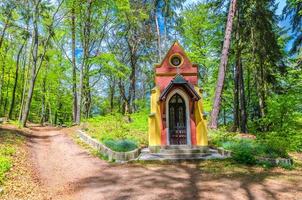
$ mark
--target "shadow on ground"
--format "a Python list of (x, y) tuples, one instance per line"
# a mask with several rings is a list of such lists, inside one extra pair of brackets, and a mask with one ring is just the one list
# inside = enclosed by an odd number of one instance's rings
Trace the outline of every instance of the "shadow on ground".
[(54, 199), (114, 199), (112, 200), (139, 199), (145, 200), (154, 199), (176, 199), (183, 200), (187, 199), (191, 200), (196, 199), (218, 199), (237, 200), (245, 199), (249, 200), (264, 199), (302, 199), (302, 170), (299, 168), (289, 171), (278, 169), (265, 170), (259, 167), (251, 167), (233, 164), (229, 161), (210, 161), (175, 163), (143, 163), (111, 164), (94, 157), (77, 145), (65, 134), (57, 128), (30, 127), (34, 134), (17, 131), (28, 139), (28, 145), (32, 155), (32, 159), (42, 181), (46, 188)]
[(75, 183), (73, 189), (75, 192), (83, 190), (93, 187), (106, 198), (115, 200), (122, 199), (181, 199), (179, 200), (192, 199), (246, 199), (250, 200), (257, 199), (295, 199), (302, 195), (302, 185), (297, 184), (301, 179), (301, 175), (299, 172), (290, 174), (297, 177), (297, 182), (293, 182), (284, 180), (284, 173), (280, 172), (259, 171), (247, 168), (244, 172), (229, 172), (226, 174), (204, 172), (200, 164), (187, 164), (141, 165), (135, 164), (116, 166), (110, 166), (100, 170), (97, 175), (82, 179)]

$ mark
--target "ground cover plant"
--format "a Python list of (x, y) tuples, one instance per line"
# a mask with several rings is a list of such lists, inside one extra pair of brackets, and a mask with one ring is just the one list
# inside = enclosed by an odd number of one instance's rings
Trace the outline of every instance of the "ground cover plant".
[(255, 134), (258, 136), (254, 138), (242, 137), (242, 134), (235, 133), (222, 130), (216, 131), (210, 131), (210, 144), (219, 147), (232, 151), (232, 158), (239, 163), (252, 165), (257, 163), (257, 158), (289, 158), (289, 153), (299, 149), (299, 143), (298, 146), (294, 146), (294, 144), (290, 144), (290, 141), (294, 138), (299, 136), (299, 131), (294, 135), (289, 135), (286, 137), (281, 137), (274, 132), (264, 133)]
[(0, 184), (1, 186), (4, 182), (6, 173), (10, 170), (13, 165), (13, 157), (15, 154), (17, 150), (17, 146), (20, 145), (23, 140), (23, 137), (12, 132), (0, 130)]

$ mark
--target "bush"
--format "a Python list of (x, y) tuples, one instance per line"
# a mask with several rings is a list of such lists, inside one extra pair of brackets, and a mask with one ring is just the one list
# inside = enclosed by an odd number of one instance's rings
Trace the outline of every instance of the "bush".
[(256, 148), (258, 146), (254, 144), (254, 142), (248, 139), (240, 139), (240, 140), (232, 142), (229, 142), (225, 143), (224, 147), (232, 151), (232, 157), (235, 161), (239, 163), (244, 164), (252, 165), (256, 163), (256, 157), (255, 157), (257, 152)]
[(292, 135), (294, 136), (290, 137), (290, 150), (300, 152), (302, 152), (302, 134), (298, 134), (296, 135)]
[(120, 152), (124, 152), (131, 151), (137, 148), (137, 147), (136, 143), (130, 140), (105, 140), (104, 143), (105, 145), (114, 151)]
[(257, 141), (259, 144), (262, 152), (260, 152), (261, 154), (261, 156), (272, 158), (282, 157), (283, 158), (287, 158), (288, 156), (287, 150), (289, 146), (289, 142), (285, 136), (280, 136), (280, 134), (278, 133), (273, 132), (271, 133), (267, 133), (262, 136), (263, 137), (258, 136), (258, 141)]

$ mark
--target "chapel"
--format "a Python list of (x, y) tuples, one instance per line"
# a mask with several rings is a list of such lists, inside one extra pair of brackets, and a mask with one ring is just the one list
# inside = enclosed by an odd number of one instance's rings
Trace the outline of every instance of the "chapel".
[(206, 120), (204, 114), (202, 96), (202, 89), (198, 87), (198, 65), (191, 63), (183, 49), (178, 42), (175, 42), (168, 51), (161, 63), (155, 65), (155, 86), (151, 92), (151, 111), (148, 122), (149, 148), (152, 151), (158, 151), (160, 148), (172, 146), (184, 146), (192, 148), (207, 148), (208, 142)]

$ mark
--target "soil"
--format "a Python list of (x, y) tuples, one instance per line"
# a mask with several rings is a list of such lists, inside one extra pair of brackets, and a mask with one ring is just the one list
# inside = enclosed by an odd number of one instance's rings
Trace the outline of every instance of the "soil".
[[(302, 199), (302, 170), (299, 168), (292, 170), (285, 170), (278, 168), (267, 170), (257, 167), (244, 167), (228, 168), (223, 161), (207, 161), (192, 163), (153, 163), (149, 164), (143, 163), (113, 164), (93, 156), (74, 141), (70, 135), (73, 130), (50, 127), (34, 127), (29, 128), (30, 134), (26, 134), (28, 139), (27, 144), (24, 148), (28, 154), (27, 162), (22, 164), (29, 169), (28, 174), (32, 177), (28, 178), (30, 184), (32, 181), (35, 185), (32, 194), (36, 194), (37, 199), (66, 199), (99, 200), (104, 199), (108, 200), (141, 199), (141, 200), (158, 199), (234, 199), (238, 200), (245, 199), (285, 199), (289, 200), (294, 199)], [(30, 195), (21, 199), (33, 199)], [(16, 185), (21, 180), (15, 180)]]

